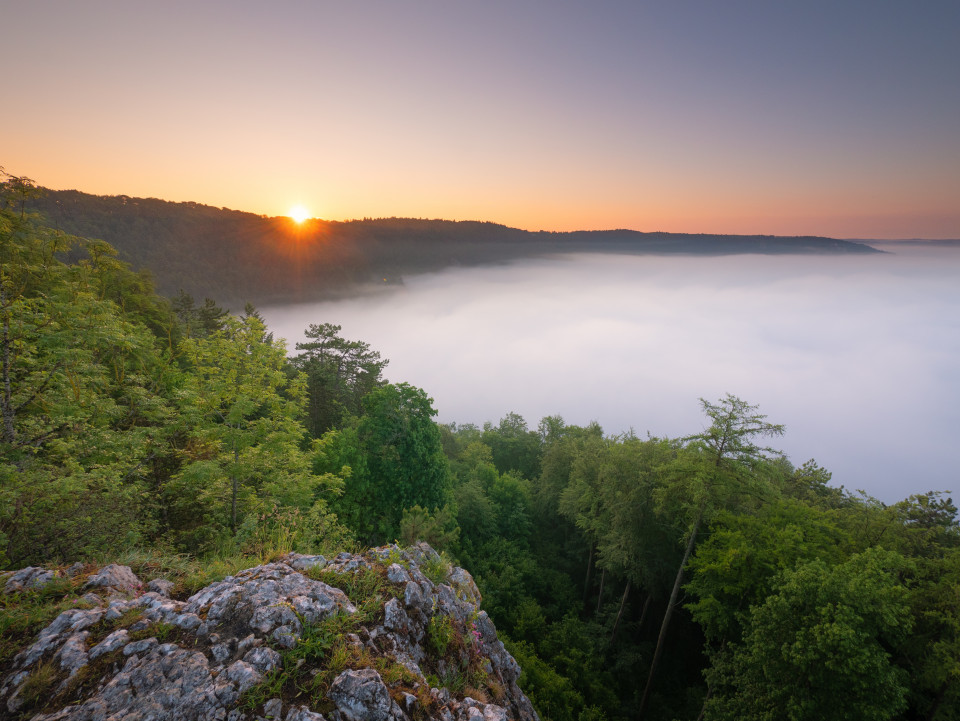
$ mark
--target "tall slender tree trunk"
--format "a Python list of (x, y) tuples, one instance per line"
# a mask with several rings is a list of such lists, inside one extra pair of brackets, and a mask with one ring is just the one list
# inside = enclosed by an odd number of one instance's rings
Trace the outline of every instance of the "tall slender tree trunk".
[(10, 329), (10, 320), (9, 313), (6, 307), (7, 302), (6, 290), (0, 282), (0, 309), (3, 313), (2, 352), (2, 375), (3, 387), (1, 400), (2, 404), (3, 440), (7, 443), (12, 444), (16, 441), (15, 414), (13, 407), (11, 378), (12, 368)]
[(597, 604), (596, 610), (595, 614), (599, 614), (601, 608), (604, 585), (605, 579), (606, 569), (603, 569), (602, 572)]
[(708, 686), (702, 706), (701, 710), (698, 716), (696, 721), (703, 721), (705, 714), (707, 704), (712, 694), (712, 687)]
[(642, 718), (649, 700), (654, 678), (660, 658), (662, 654), (669, 624), (677, 601), (685, 567), (695, 545), (697, 535), (704, 515), (705, 505), (701, 504), (691, 530), (690, 537), (677, 573), (661, 626), (645, 689), (637, 714), (638, 720)]
[(936, 715), (945, 697), (947, 691), (949, 687), (947, 683), (944, 683), (940, 688), (935, 699), (926, 716), (926, 721), (931, 721)]
[(637, 627), (638, 629), (642, 628), (650, 606), (652, 598), (652, 594), (647, 594), (644, 602), (642, 607), (641, 614)]
[(582, 605), (585, 606), (587, 602), (593, 565), (593, 560), (595, 548), (595, 544), (591, 544), (588, 559), (588, 563), (584, 588)]
[(235, 468), (231, 478), (232, 493), (231, 496), (231, 529), (235, 534), (237, 527), (237, 501), (239, 481), (237, 477), (237, 468), (239, 464), (239, 451), (235, 444), (234, 453), (234, 460)]
[(611, 634), (609, 642), (609, 647), (613, 644), (623, 613), (630, 588), (629, 578), (626, 583), (618, 612)]

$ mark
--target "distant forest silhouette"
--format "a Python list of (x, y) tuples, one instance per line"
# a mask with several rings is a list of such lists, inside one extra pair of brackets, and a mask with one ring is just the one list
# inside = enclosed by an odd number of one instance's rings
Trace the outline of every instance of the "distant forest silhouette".
[(344, 221), (310, 220), (298, 225), (287, 217), (269, 217), (190, 202), (181, 203), (124, 196), (97, 196), (73, 190), (48, 191), (32, 202), (52, 226), (70, 234), (107, 241), (117, 249), (120, 258), (137, 270), (149, 270), (160, 293), (172, 297), (182, 290), (198, 298), (210, 297), (226, 304), (299, 302), (338, 298), (401, 282), (404, 276), (459, 266), (489, 265), (559, 253), (590, 252), (637, 254), (839, 254), (880, 252), (862, 243), (812, 236), (799, 237), (686, 234), (624, 230), (557, 232), (531, 232), (488, 222), (387, 218)]

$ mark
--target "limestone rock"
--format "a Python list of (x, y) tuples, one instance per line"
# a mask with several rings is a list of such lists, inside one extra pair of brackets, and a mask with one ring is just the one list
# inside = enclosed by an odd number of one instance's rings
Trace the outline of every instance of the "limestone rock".
[(39, 589), (46, 585), (56, 577), (54, 571), (36, 567), (27, 567), (16, 572), (6, 577), (4, 588), (5, 593), (12, 593)]
[(174, 582), (164, 579), (154, 579), (147, 584), (147, 588), (151, 591), (155, 592), (162, 596), (169, 597), (174, 587)]
[(389, 721), (406, 717), (391, 699), (389, 691), (377, 671), (371, 668), (356, 670), (345, 670), (331, 684), (329, 695), (336, 705), (339, 712), (345, 721)]
[(83, 588), (88, 589), (101, 588), (105, 590), (131, 594), (137, 593), (143, 590), (143, 584), (132, 571), (129, 567), (115, 564), (111, 564), (101, 569), (97, 574), (91, 576)]
[[(109, 565), (90, 576), (85, 586), (87, 604), (62, 612), (0, 670), (0, 717), (7, 713), (39, 721), (178, 721), (182, 720), (253, 721), (282, 718), (286, 721), (404, 721), (411, 718), (450, 721), (537, 721), (536, 713), (517, 685), (521, 669), (500, 642), (490, 617), (478, 609), (479, 593), (468, 571), (450, 568), (443, 583), (435, 584), (420, 570), (420, 563), (438, 564), (441, 558), (425, 543), (406, 550), (392, 545), (360, 554), (342, 553), (331, 559), (293, 554), (213, 583), (184, 601), (169, 598), (173, 583), (158, 579), (145, 586), (127, 566)], [(348, 580), (352, 574), (373, 574), (384, 600), (380, 614), (356, 616), (363, 597), (349, 598), (344, 591), (317, 579), (318, 575), (345, 588), (366, 588)], [(486, 678), (495, 705), (456, 695), (448, 688), (430, 688), (426, 677), (453, 677), (469, 672), (473, 678)], [(0, 577), (3, 589), (29, 590), (57, 576), (53, 571), (31, 567)], [(425, 640), (432, 623), (455, 629), (458, 641), (441, 654)], [(303, 693), (338, 653), (340, 673), (316, 686), (322, 697)], [(297, 698), (296, 705), (287, 706), (282, 698)], [(45, 693), (35, 693), (37, 683), (45, 683)]]
[(320, 555), (310, 555), (290, 554), (289, 565), (296, 570), (303, 571), (313, 568), (322, 568), (327, 562), (324, 556)]
[(269, 719), (282, 719), (282, 700), (278, 698), (274, 699), (271, 699), (264, 704), (264, 715)]

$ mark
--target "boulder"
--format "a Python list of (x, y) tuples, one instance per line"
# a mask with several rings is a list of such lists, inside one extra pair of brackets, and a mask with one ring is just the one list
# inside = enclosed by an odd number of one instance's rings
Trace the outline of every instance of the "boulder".
[(27, 567), (7, 576), (4, 588), (5, 593), (13, 593), (39, 589), (51, 582), (56, 576), (54, 571), (36, 567)]
[(389, 691), (377, 671), (371, 668), (357, 670), (345, 670), (331, 684), (329, 694), (342, 717), (346, 721), (387, 721), (403, 719), (407, 717), (392, 700)]
[(100, 589), (110, 592), (117, 592), (127, 594), (136, 594), (144, 591), (144, 585), (129, 567), (116, 564), (110, 564), (91, 576), (83, 587), (85, 590)]

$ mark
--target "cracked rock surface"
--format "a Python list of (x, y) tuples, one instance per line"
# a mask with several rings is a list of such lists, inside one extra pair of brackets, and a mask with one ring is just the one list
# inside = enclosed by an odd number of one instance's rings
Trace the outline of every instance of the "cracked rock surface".
[[(402, 721), (406, 719), (537, 721), (535, 710), (517, 685), (520, 668), (498, 639), (493, 623), (479, 607), (480, 593), (468, 571), (441, 567), (442, 581), (435, 584), (422, 569), (431, 563), (435, 580), (439, 556), (425, 543), (404, 550), (392, 545), (359, 554), (343, 553), (332, 559), (292, 554), (215, 582), (183, 601), (171, 597), (175, 584), (159, 578), (144, 584), (129, 567), (112, 564), (90, 574), (82, 583), (82, 607), (66, 610), (31, 640), (0, 671), (0, 717), (48, 721), (190, 720), (257, 721), (264, 718), (291, 721)], [(31, 593), (63, 573), (30, 567), (0, 578), (0, 589), (6, 593)], [(341, 588), (363, 588), (349, 581), (367, 575), (389, 590), (389, 599), (373, 604), (357, 590), (352, 598)], [(455, 629), (456, 641), (439, 651), (427, 631), (436, 627)], [(444, 683), (470, 673), (475, 686), (448, 688)], [(319, 692), (302, 695), (314, 678)], [(325, 645), (322, 652), (309, 651), (319, 638)], [(339, 648), (339, 661), (333, 662), (331, 647)]]

